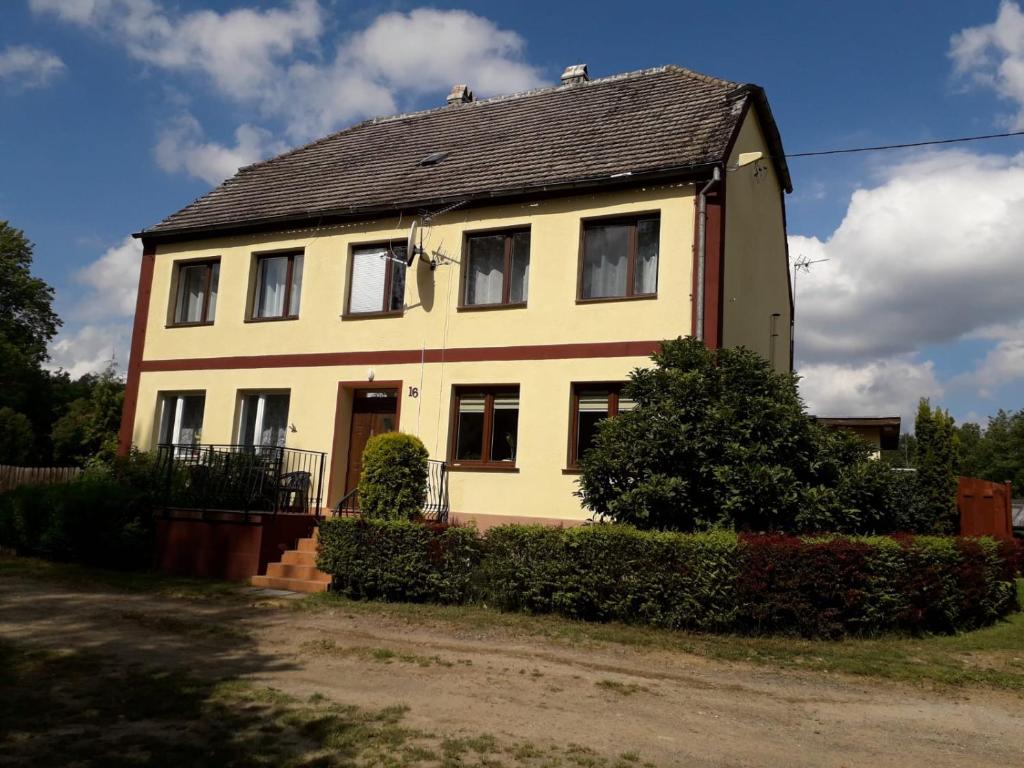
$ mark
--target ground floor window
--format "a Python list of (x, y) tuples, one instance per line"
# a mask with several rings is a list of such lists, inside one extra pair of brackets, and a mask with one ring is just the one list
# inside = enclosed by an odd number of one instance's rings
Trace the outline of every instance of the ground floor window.
[(288, 428), (288, 412), (290, 400), (290, 393), (249, 393), (242, 396), (239, 423), (239, 443), (246, 446), (274, 446), (281, 447), (285, 445)]
[(623, 383), (619, 382), (613, 383), (577, 383), (572, 385), (572, 421), (570, 433), (568, 467), (574, 468), (592, 445), (597, 433), (598, 424), (602, 421), (634, 408), (636, 403), (622, 394)]
[(519, 388), (516, 384), (492, 387), (456, 387), (454, 400), (451, 459), (454, 465), (501, 468), (514, 467), (517, 453), (519, 406)]
[(198, 444), (201, 440), (201, 436), (205, 404), (205, 393), (191, 393), (187, 394), (166, 394), (161, 396), (161, 409), (159, 439), (160, 444), (191, 445)]

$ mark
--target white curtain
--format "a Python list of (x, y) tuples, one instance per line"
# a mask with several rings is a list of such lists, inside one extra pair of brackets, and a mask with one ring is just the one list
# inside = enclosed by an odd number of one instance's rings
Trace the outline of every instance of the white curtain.
[(193, 323), (202, 321), (202, 312), (206, 280), (207, 265), (199, 265), (197, 266), (183, 266), (180, 271), (178, 295), (178, 304), (176, 312), (176, 322), (183, 323)]
[(288, 395), (279, 394), (262, 396), (264, 399), (262, 428), (260, 434), (260, 444), (265, 445), (283, 447), (285, 443), (287, 431), (287, 423), (289, 399)]
[(293, 260), (289, 304), (288, 310), (290, 315), (295, 316), (299, 315), (299, 310), (301, 294), (301, 285), (303, 270), (304, 257), (301, 255), (296, 255), (291, 259)]
[(191, 445), (199, 442), (201, 434), (205, 402), (205, 395), (185, 395), (183, 396), (174, 396), (175, 408), (173, 423), (172, 442), (179, 444)]
[(605, 225), (589, 227), (585, 231), (582, 297), (587, 298), (625, 296), (629, 246), (629, 225)]
[(286, 286), (288, 257), (273, 257), (260, 260), (257, 278), (259, 294), (258, 295), (256, 317), (283, 317)]
[(212, 264), (212, 272), (210, 284), (210, 293), (206, 321), (212, 322), (215, 317), (219, 280), (219, 261)]
[(657, 219), (640, 220), (637, 224), (637, 256), (634, 275), (634, 295), (651, 294), (657, 292), (657, 276), (659, 256), (659, 245), (660, 223)]
[(349, 307), (349, 313), (381, 312), (383, 308), (386, 270), (390, 262), (385, 258), (386, 252), (381, 248), (353, 250)]
[(530, 255), (530, 232), (520, 232), (513, 235), (512, 268), (509, 299), (511, 303), (522, 303), (527, 301), (528, 295)]
[(472, 238), (469, 243), (469, 268), (467, 278), (466, 295), (465, 304), (470, 305), (495, 304), (502, 302), (505, 240), (504, 235), (480, 236)]

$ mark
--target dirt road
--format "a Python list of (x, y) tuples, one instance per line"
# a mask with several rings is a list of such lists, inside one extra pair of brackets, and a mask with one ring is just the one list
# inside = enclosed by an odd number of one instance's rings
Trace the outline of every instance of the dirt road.
[(502, 628), (476, 629), (441, 621), (406, 619), (338, 606), (298, 611), (293, 601), (246, 592), (233, 597), (204, 600), (179, 599), (6, 579), (0, 581), (0, 638), (43, 648), (72, 648), (109, 655), (124, 661), (180, 668), (215, 677), (237, 675), (306, 699), (316, 693), (340, 703), (371, 707), (409, 705), (408, 724), (454, 736), (492, 734), (497, 738), (539, 745), (578, 743), (605, 756), (633, 755), (659, 766), (1007, 766), (1024, 764), (1024, 700), (1012, 694), (981, 689), (934, 691), (865, 679), (779, 671), (741, 664), (713, 662), (696, 656), (610, 644), (571, 645)]

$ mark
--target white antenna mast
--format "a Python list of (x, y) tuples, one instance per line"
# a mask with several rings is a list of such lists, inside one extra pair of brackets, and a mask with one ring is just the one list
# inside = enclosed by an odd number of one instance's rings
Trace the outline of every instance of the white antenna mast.
[(796, 294), (797, 278), (798, 274), (802, 272), (806, 274), (810, 274), (810, 267), (815, 264), (825, 262), (831, 260), (827, 258), (812, 260), (801, 254), (796, 259), (792, 264), (793, 270), (793, 292), (794, 304), (796, 299)]

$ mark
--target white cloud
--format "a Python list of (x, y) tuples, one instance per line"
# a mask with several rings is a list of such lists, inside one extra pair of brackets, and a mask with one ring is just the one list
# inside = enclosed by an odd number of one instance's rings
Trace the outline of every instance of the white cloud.
[(75, 274), (75, 281), (86, 287), (86, 291), (73, 304), (69, 313), (71, 321), (50, 345), (50, 367), (66, 369), (74, 377), (101, 370), (114, 358), (123, 370), (128, 360), (132, 320), (134, 314), (142, 251), (141, 242), (127, 235), (123, 240), (107, 249), (102, 255)]
[(32, 46), (18, 45), (8, 47), (0, 51), (0, 81), (8, 81), (21, 88), (32, 88), (45, 86), (67, 69), (64, 62), (53, 53)]
[(992, 398), (1000, 387), (1010, 382), (1024, 378), (1024, 333), (1018, 332), (1017, 334), (1000, 339), (978, 363), (974, 369), (954, 377), (951, 385), (973, 389), (981, 398)]
[(121, 242), (107, 249), (99, 258), (80, 270), (76, 275), (76, 280), (90, 289), (89, 293), (80, 299), (75, 308), (75, 315), (92, 318), (130, 317), (134, 314), (142, 252), (141, 242), (127, 235)]
[(286, 6), (261, 10), (241, 9), (220, 13), (208, 9), (175, 15), (153, 0), (30, 0), (33, 10), (98, 31), (121, 44), (134, 59), (168, 71), (203, 73), (216, 91), (240, 103), (256, 106), (262, 115), (281, 120), (294, 140), (308, 139), (360, 118), (394, 112), (401, 100), (467, 82), (481, 95), (521, 90), (541, 84), (539, 71), (522, 60), (525, 42), (517, 33), (502, 29), (486, 18), (461, 10), (415, 9), (407, 13), (385, 13), (366, 27), (336, 42), (330, 55), (323, 55), (332, 42), (325, 39), (325, 15), (317, 0), (294, 0)]
[(1024, 305), (1018, 287), (1024, 283), (1024, 260), (1019, 243), (1024, 242), (1024, 154), (1013, 157), (948, 151), (923, 154), (889, 169), (877, 187), (855, 191), (843, 221), (827, 240), (797, 236), (789, 238), (792, 258), (830, 259), (797, 278), (797, 357), (804, 361), (865, 360), (912, 352), (922, 345), (952, 342), (979, 329), (1024, 320)]
[(879, 416), (898, 415), (903, 418), (904, 428), (912, 427), (919, 397), (939, 397), (944, 391), (937, 379), (930, 361), (920, 362), (910, 356), (901, 356), (886, 360), (879, 360), (857, 365), (838, 363), (818, 363), (801, 367), (799, 372), (803, 378), (800, 388), (809, 412), (821, 416)]
[(123, 371), (127, 366), (131, 329), (131, 322), (120, 323), (87, 324), (72, 332), (62, 332), (51, 345), (49, 350), (51, 359), (48, 366), (52, 369), (65, 369), (74, 379), (88, 373), (101, 372), (113, 360), (118, 368)]
[[(983, 398), (1007, 383), (1024, 378), (1024, 306), (1019, 287), (1024, 284), (1024, 155), (1010, 157), (948, 150), (920, 155), (887, 169), (875, 186), (854, 192), (841, 225), (825, 240), (794, 235), (790, 239), (791, 258), (825, 259), (797, 278), (796, 366), (805, 378), (800, 387), (813, 411), (821, 414), (880, 415), (890, 410), (910, 418), (918, 397), (968, 391)], [(922, 353), (923, 347), (953, 343), (966, 339), (992, 340), (993, 346), (973, 371), (940, 381)]]
[(994, 89), (1000, 96), (1017, 103), (1019, 110), (1013, 122), (1017, 128), (1024, 128), (1024, 13), (1016, 2), (1002, 0), (996, 20), (989, 24), (967, 28), (952, 36), (949, 53), (953, 61), (957, 75), (968, 78), (976, 84)]
[(169, 173), (184, 172), (214, 185), (233, 175), (239, 168), (283, 151), (287, 147), (282, 143), (274, 140), (269, 132), (258, 127), (246, 124), (236, 129), (234, 146), (227, 146), (205, 140), (202, 128), (193, 115), (185, 113), (181, 115), (167, 128), (161, 132), (154, 153), (158, 166)]

